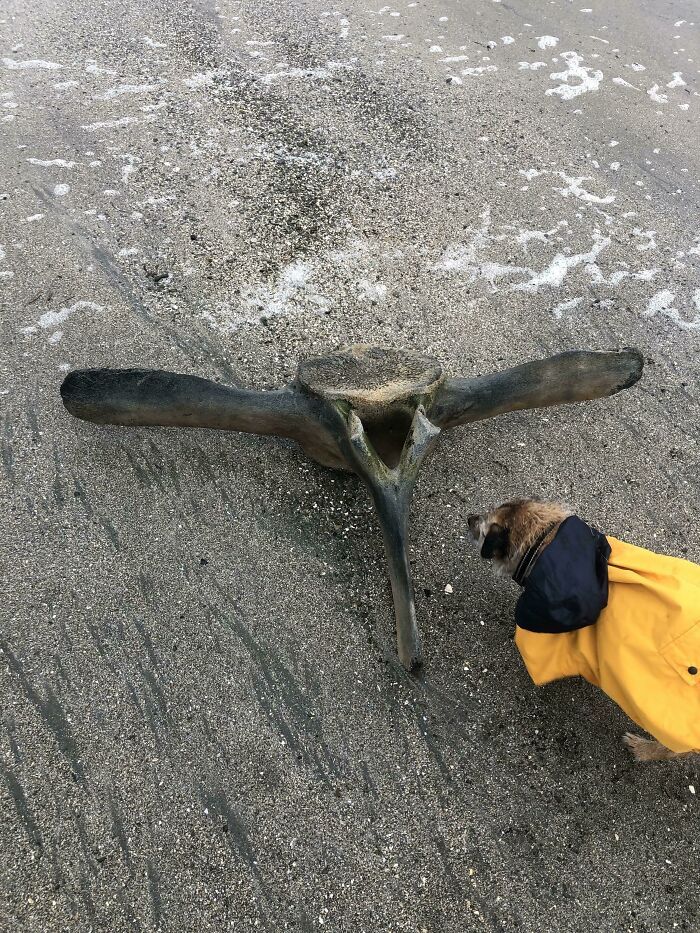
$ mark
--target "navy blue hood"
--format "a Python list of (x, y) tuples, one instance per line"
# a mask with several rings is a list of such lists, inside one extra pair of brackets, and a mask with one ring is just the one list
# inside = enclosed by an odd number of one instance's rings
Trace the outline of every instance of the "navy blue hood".
[(608, 560), (611, 550), (604, 535), (575, 516), (570, 516), (561, 523), (553, 540), (541, 553), (525, 581), (523, 591), (516, 606), (515, 619), (517, 625), (532, 632), (561, 633), (575, 630), (594, 624), (608, 602)]

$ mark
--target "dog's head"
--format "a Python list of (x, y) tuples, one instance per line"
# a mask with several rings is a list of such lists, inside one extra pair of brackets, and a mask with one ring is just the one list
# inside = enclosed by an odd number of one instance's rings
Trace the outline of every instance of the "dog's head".
[(484, 514), (471, 514), (468, 518), (469, 529), (482, 557), (492, 561), (497, 570), (507, 575), (512, 575), (516, 568), (521, 557), (547, 526), (560, 522), (573, 513), (568, 508), (557, 503), (545, 502), (534, 498), (514, 500), (504, 503)]

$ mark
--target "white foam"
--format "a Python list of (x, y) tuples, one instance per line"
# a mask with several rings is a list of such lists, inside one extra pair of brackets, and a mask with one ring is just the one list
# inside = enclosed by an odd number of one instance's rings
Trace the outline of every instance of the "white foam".
[(312, 283), (313, 267), (309, 261), (297, 260), (282, 269), (274, 286), (270, 288), (264, 285), (243, 289), (243, 317), (238, 316), (237, 323), (248, 322), (258, 322), (262, 317), (266, 318), (287, 315), (302, 309), (305, 301), (317, 307), (325, 307), (329, 304), (328, 300), (317, 293)]
[(182, 83), (191, 89), (197, 89), (201, 87), (208, 87), (213, 85), (216, 81), (229, 75), (230, 70), (222, 66), (221, 67), (204, 72), (197, 73), (187, 78), (181, 79)]
[(172, 201), (176, 200), (175, 195), (164, 195), (162, 196), (150, 196), (141, 202), (140, 206), (153, 206), (158, 205)]
[(50, 160), (42, 160), (34, 158), (28, 158), (26, 161), (33, 165), (44, 167), (56, 166), (70, 169), (76, 165), (76, 162), (71, 160), (64, 160), (59, 158)]
[(534, 275), (529, 281), (512, 286), (512, 290), (519, 291), (534, 292), (543, 287), (560, 287), (570, 270), (580, 265), (595, 264), (598, 256), (610, 243), (610, 237), (603, 237), (597, 230), (593, 235), (593, 246), (588, 252), (569, 255), (558, 253), (544, 270)]
[[(525, 267), (521, 267), (509, 264), (504, 264), (492, 261), (481, 263), (479, 267), (479, 276), (487, 281), (490, 285), (493, 291), (497, 291), (496, 284), (496, 280), (502, 278), (507, 278), (516, 274), (529, 274), (533, 271)], [(518, 286), (511, 286), (512, 289)]]
[(665, 103), (668, 101), (668, 97), (666, 94), (660, 93), (660, 88), (658, 84), (654, 84), (647, 92), (648, 96), (655, 102), (660, 103)]
[[(510, 224), (493, 227), (490, 208), (486, 206), (480, 216), (480, 224), (465, 229), (466, 241), (448, 244), (432, 267), (435, 271), (463, 276), (470, 282), (485, 281), (494, 293), (503, 290), (514, 292), (535, 293), (543, 289), (562, 287), (570, 274), (579, 270), (578, 279), (582, 275), (595, 285), (615, 289), (624, 281), (646, 283), (655, 279), (661, 272), (658, 268), (637, 269), (621, 262), (616, 270), (605, 275), (599, 264), (600, 256), (610, 245), (612, 237), (594, 229), (591, 246), (576, 253), (554, 243), (562, 243), (561, 228), (568, 231), (569, 223), (561, 219), (551, 230), (519, 229)], [(517, 244), (528, 257), (529, 266), (521, 266), (513, 261), (513, 247)], [(655, 243), (652, 232), (635, 228), (635, 235)], [(575, 306), (563, 302), (556, 316)], [(644, 243), (643, 249), (655, 248)], [(700, 238), (695, 248), (700, 252)]]
[(329, 61), (323, 66), (315, 68), (302, 68), (296, 67), (265, 74), (259, 76), (258, 80), (265, 84), (269, 84), (276, 80), (289, 78), (293, 79), (320, 80), (329, 78), (334, 72), (352, 70), (357, 59), (353, 59), (347, 62)]
[(24, 223), (28, 223), (37, 221), (41, 219), (45, 216), (42, 212), (25, 217), (22, 221)]
[(3, 57), (2, 62), (5, 68), (9, 70), (59, 70), (62, 66), (57, 63), (38, 59), (23, 61), (17, 61)]
[(106, 74), (113, 75), (117, 73), (110, 69), (106, 69), (99, 66), (95, 60), (89, 59), (86, 63), (84, 72), (95, 75)]
[(142, 38), (144, 44), (152, 48), (165, 48), (166, 44), (155, 40), (148, 36)]
[[(585, 253), (571, 255), (557, 254), (543, 270), (539, 271), (532, 268), (482, 259), (481, 253), (491, 244), (509, 239), (504, 233), (494, 234), (490, 232), (491, 222), (490, 209), (487, 205), (481, 215), (481, 225), (477, 228), (466, 228), (473, 238), (468, 243), (449, 245), (433, 268), (439, 271), (465, 273), (471, 282), (481, 278), (489, 283), (493, 291), (497, 291), (497, 280), (510, 279), (515, 276), (524, 277), (524, 281), (507, 284), (510, 291), (536, 292), (542, 287), (560, 287), (569, 271), (578, 266), (594, 263), (598, 255), (610, 242), (609, 238), (604, 238), (596, 231), (592, 249)], [(520, 231), (515, 238), (523, 247), (531, 239), (548, 242), (543, 231)]]
[[(568, 66), (566, 71), (553, 73), (549, 76), (553, 80), (560, 80), (564, 82), (555, 88), (546, 89), (547, 96), (558, 95), (564, 100), (571, 100), (585, 93), (596, 91), (603, 79), (603, 72), (599, 70), (582, 65), (582, 58), (575, 51), (568, 51), (561, 54)], [(580, 83), (570, 85), (569, 80), (578, 79)]]
[(95, 95), (93, 99), (104, 101), (111, 100), (125, 94), (139, 94), (148, 92), (156, 89), (158, 85), (148, 84), (140, 85), (122, 84)]
[(641, 89), (628, 82), (624, 79), (620, 77), (613, 77), (613, 83), (617, 85), (631, 88), (637, 90), (642, 90)]
[(514, 43), (515, 39), (511, 36), (506, 35), (508, 36), (502, 36), (501, 39), (503, 45), (509, 45)]
[(616, 287), (623, 281), (629, 279), (647, 282), (653, 280), (660, 270), (656, 269), (649, 269), (636, 272), (628, 270), (617, 270), (606, 277), (600, 268), (595, 264), (591, 264), (586, 270), (595, 284), (611, 287)]
[(350, 241), (344, 249), (332, 250), (326, 254), (329, 261), (335, 264), (345, 267), (353, 267), (368, 255), (368, 245), (362, 240), (357, 238)]
[(681, 72), (673, 72), (673, 79), (665, 85), (668, 88), (674, 88), (684, 86), (686, 86), (686, 82), (683, 80)]
[(104, 128), (108, 129), (121, 127), (140, 122), (136, 117), (125, 116), (114, 120), (106, 121), (101, 121), (85, 125), (82, 125), (82, 129), (89, 131), (93, 131)]
[(91, 301), (80, 300), (70, 306), (61, 308), (57, 311), (48, 311), (42, 314), (36, 322), (36, 326), (23, 329), (22, 333), (32, 333), (36, 331), (37, 326), (42, 329), (53, 329), (62, 324), (78, 311), (85, 309), (93, 310), (99, 312), (103, 311), (104, 307)]
[(636, 236), (646, 238), (647, 242), (636, 245), (638, 251), (645, 251), (652, 250), (657, 248), (657, 243), (655, 239), (656, 231), (651, 230), (645, 231), (638, 227), (633, 228), (633, 234)]
[(491, 210), (487, 204), (480, 216), (481, 224), (479, 228), (467, 228), (467, 232), (475, 234), (469, 244), (453, 244), (447, 247), (441, 258), (435, 265), (436, 270), (449, 271), (474, 271), (478, 266), (477, 255), (480, 250), (485, 247), (490, 239), (489, 231), (491, 223)]
[(386, 298), (387, 286), (382, 283), (371, 283), (368, 279), (365, 278), (358, 280), (357, 287), (360, 299), (377, 301)]
[(142, 162), (141, 158), (135, 156), (127, 153), (120, 157), (127, 163), (122, 167), (121, 174), (123, 184), (128, 184), (130, 175), (131, 175), (137, 171), (136, 165)]
[(675, 294), (671, 291), (666, 289), (657, 293), (649, 299), (645, 313), (646, 316), (652, 316), (662, 312), (668, 312), (673, 306), (675, 299)]
[(552, 313), (557, 319), (561, 319), (566, 312), (572, 311), (579, 306), (582, 301), (584, 300), (583, 297), (575, 297), (575, 298), (562, 302), (552, 309)]
[(473, 67), (460, 70), (463, 76), (479, 76), (485, 73), (498, 72), (498, 66), (493, 65)]
[(66, 184), (58, 184), (54, 187), (53, 192), (54, 196), (58, 197), (62, 197), (69, 193), (70, 189), (70, 186)]
[(547, 62), (536, 61), (531, 63), (524, 61), (519, 61), (519, 70), (530, 70), (537, 71), (538, 69), (547, 67)]
[(516, 236), (516, 240), (523, 250), (527, 252), (527, 245), (530, 241), (534, 240), (545, 243), (547, 242), (547, 237), (543, 231), (531, 230), (523, 230)]
[(692, 298), (696, 311), (693, 318), (684, 317), (675, 306), (676, 294), (666, 288), (655, 295), (649, 300), (644, 316), (653, 316), (657, 314), (662, 314), (670, 319), (680, 328), (689, 331), (700, 330), (700, 288), (695, 291)]
[(567, 185), (563, 188), (555, 189), (564, 197), (572, 196), (585, 202), (597, 204), (609, 204), (615, 202), (615, 196), (611, 194), (602, 197), (592, 194), (582, 187), (582, 182), (593, 180), (591, 176), (570, 177), (563, 172), (559, 172), (558, 175)]
[(538, 37), (538, 47), (543, 50), (556, 47), (559, 41), (558, 37), (547, 35), (542, 36)]

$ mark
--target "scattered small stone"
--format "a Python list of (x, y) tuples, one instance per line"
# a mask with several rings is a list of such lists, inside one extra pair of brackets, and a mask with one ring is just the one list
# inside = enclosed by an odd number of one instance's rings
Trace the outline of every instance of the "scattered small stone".
[(445, 587), (444, 592), (449, 595), (453, 593), (453, 587), (448, 583)]

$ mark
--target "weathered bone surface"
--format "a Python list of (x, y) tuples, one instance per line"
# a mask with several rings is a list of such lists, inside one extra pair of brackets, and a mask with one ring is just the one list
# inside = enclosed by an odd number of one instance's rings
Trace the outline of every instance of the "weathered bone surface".
[(300, 363), (295, 383), (277, 391), (265, 392), (226, 387), (199, 377), (159, 371), (104, 369), (71, 371), (60, 389), (67, 411), (82, 419), (99, 423), (217, 428), (257, 434), (272, 434), (295, 439), (309, 456), (326, 466), (356, 472), (369, 487), (381, 524), (394, 600), (399, 658), (406, 668), (411, 669), (422, 661), (408, 555), (408, 522), (410, 498), (420, 466), (437, 442), (441, 429), (489, 418), (505, 412), (573, 402), (611, 395), (634, 384), (641, 377), (643, 362), (638, 350), (569, 352), (485, 376), (470, 379), (445, 377), (438, 361), (405, 351), (369, 346), (355, 346), (334, 354)]
[(301, 361), (298, 368), (297, 385), (308, 392), (330, 400), (347, 400), (361, 417), (370, 417), (400, 403), (409, 404), (413, 397), (433, 392), (443, 380), (442, 366), (434, 359), (398, 350), (362, 345), (355, 345), (333, 355)]

